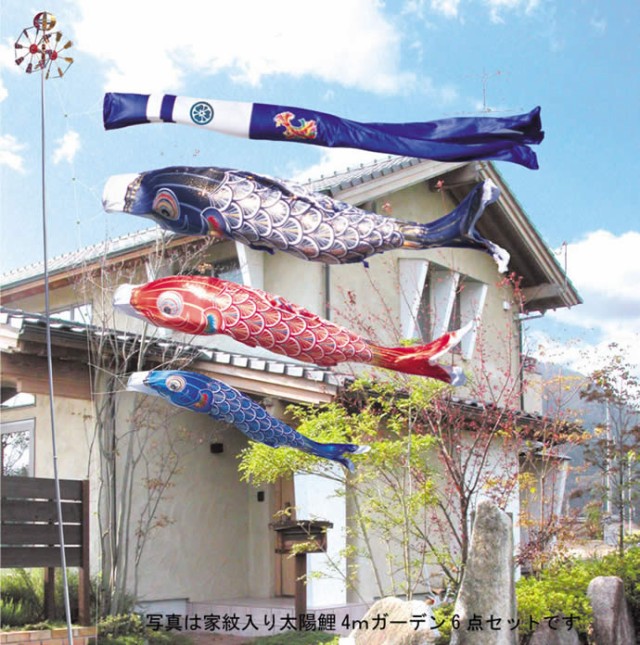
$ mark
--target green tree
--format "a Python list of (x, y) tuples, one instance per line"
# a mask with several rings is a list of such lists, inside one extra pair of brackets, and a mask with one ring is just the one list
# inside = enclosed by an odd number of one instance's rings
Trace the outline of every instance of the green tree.
[(143, 260), (123, 261), (105, 255), (98, 266), (88, 267), (78, 280), (76, 289), (83, 302), (92, 303), (92, 331), (88, 336), (88, 352), (92, 383), (94, 414), (85, 421), (93, 426), (91, 459), (96, 461), (88, 464), (88, 471), (95, 467), (99, 478), (97, 512), (100, 535), (101, 563), (99, 610), (102, 615), (119, 614), (128, 611), (137, 594), (141, 561), (150, 536), (173, 521), (163, 511), (163, 502), (170, 494), (180, 470), (180, 455), (184, 450), (186, 432), (169, 431), (168, 420), (172, 412), (156, 405), (144, 395), (135, 397), (129, 414), (123, 414), (124, 402), (119, 395), (125, 388), (129, 373), (161, 366), (165, 369), (182, 369), (195, 355), (186, 344), (168, 342), (162, 331), (145, 322), (136, 327), (127, 322), (126, 331), (117, 331), (124, 326), (111, 304), (114, 290), (123, 283), (141, 283), (172, 271), (178, 273), (187, 271), (200, 262), (211, 241), (193, 243), (177, 252), (171, 249), (169, 237), (163, 235)]
[[(379, 595), (404, 594), (410, 597), (422, 582), (421, 574), (429, 551), (412, 537), (427, 532), (433, 497), (433, 483), (427, 462), (435, 440), (423, 433), (411, 432), (418, 411), (428, 406), (442, 386), (426, 379), (416, 379), (415, 386), (407, 395), (399, 396), (392, 383), (373, 383), (363, 380), (356, 381), (343, 400), (320, 407), (291, 407), (289, 411), (298, 423), (298, 430), (305, 435), (322, 442), (355, 442), (372, 446), (365, 459), (355, 455), (356, 472), (351, 474), (333, 467), (329, 462), (289, 448), (274, 450), (262, 444), (252, 443), (243, 451), (239, 468), (243, 479), (257, 485), (276, 482), (281, 477), (288, 478), (297, 473), (315, 474), (345, 485), (352, 520), (347, 551), (342, 554), (352, 559), (358, 556), (366, 559), (372, 566)], [(346, 582), (354, 589), (357, 570), (352, 564), (348, 569)], [(424, 475), (418, 480), (415, 475), (419, 470)], [(382, 544), (383, 556), (378, 555)]]
[(585, 448), (585, 459), (599, 470), (602, 475), (602, 482), (599, 486), (606, 511), (617, 525), (619, 556), (624, 554), (625, 535), (633, 519), (634, 504), (640, 493), (640, 381), (634, 368), (627, 360), (621, 347), (611, 343), (607, 363), (591, 373), (588, 383), (581, 392), (582, 399), (599, 405), (603, 413), (602, 423), (595, 428), (594, 435)]
[(515, 413), (496, 407), (478, 408), (452, 400), (450, 388), (428, 379), (398, 377), (388, 382), (373, 382), (360, 379), (344, 392), (340, 400), (322, 407), (290, 408), (300, 432), (319, 441), (369, 443), (372, 451), (357, 459), (355, 474), (338, 471), (327, 462), (291, 449), (274, 450), (253, 442), (241, 455), (240, 471), (243, 479), (259, 485), (291, 477), (297, 473), (312, 473), (338, 481), (345, 486), (351, 535), (346, 555), (349, 562), (346, 582), (355, 588), (356, 557), (365, 559), (372, 567), (379, 595), (400, 594), (410, 596), (425, 585), (425, 568), (436, 563), (453, 590), (459, 585), (468, 555), (471, 527), (476, 501), (481, 496), (493, 498), (503, 509), (518, 491), (517, 463), (521, 434)]

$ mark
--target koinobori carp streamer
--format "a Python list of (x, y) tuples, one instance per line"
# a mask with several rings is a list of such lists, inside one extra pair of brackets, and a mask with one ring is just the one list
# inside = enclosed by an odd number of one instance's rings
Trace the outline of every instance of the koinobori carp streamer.
[(315, 314), (282, 298), (257, 289), (217, 278), (202, 276), (169, 276), (139, 286), (127, 284), (119, 286), (114, 295), (114, 306), (129, 314), (146, 320), (157, 326), (169, 328), (189, 335), (225, 334), (249, 346), (258, 346), (291, 358), (324, 366), (331, 366), (348, 361), (365, 363), (409, 374), (431, 377), (453, 385), (463, 385), (465, 378), (460, 368), (442, 365), (434, 361), (460, 342), (465, 333), (471, 329), (471, 323), (460, 330), (449, 332), (428, 344), (420, 346), (382, 347), (339, 325), (321, 318)]
[(176, 406), (208, 415), (214, 419), (231, 423), (240, 430), (250, 439), (274, 448), (283, 447), (291, 447), (312, 455), (336, 461), (353, 471), (355, 466), (345, 455), (352, 454), (361, 454), (369, 451), (369, 447), (352, 444), (322, 443), (311, 440), (272, 416), (261, 406), (235, 389), (216, 379), (194, 372), (171, 370), (145, 372), (136, 372), (131, 374), (127, 386), (127, 390), (161, 397)]
[(211, 235), (220, 239), (233, 239), (254, 248), (271, 252), (282, 251), (303, 259), (331, 264), (361, 262), (373, 255), (396, 249), (423, 249), (441, 247), (455, 247), (481, 250), (492, 255), (501, 272), (506, 270), (509, 256), (506, 251), (478, 233), (476, 224), (487, 206), (497, 200), (501, 191), (489, 180), (477, 184), (454, 210), (434, 221), (426, 223), (411, 222), (371, 212), (308, 190), (297, 184), (249, 172), (213, 167), (171, 167), (142, 173), (111, 176), (103, 192), (103, 204), (106, 212), (123, 212), (150, 218), (164, 228), (183, 235)]

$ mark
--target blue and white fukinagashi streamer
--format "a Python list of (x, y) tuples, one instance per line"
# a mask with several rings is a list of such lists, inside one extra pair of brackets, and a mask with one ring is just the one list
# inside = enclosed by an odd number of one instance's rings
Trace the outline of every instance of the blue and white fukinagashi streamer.
[(538, 169), (537, 155), (529, 146), (543, 141), (539, 106), (525, 114), (503, 117), (456, 117), (426, 122), (404, 123), (364, 123), (305, 108), (259, 103), (237, 102), (157, 94), (106, 93), (104, 98), (103, 113), (104, 127), (108, 130), (146, 123), (181, 123), (246, 138), (280, 141), (294, 141), (329, 147), (348, 147), (383, 153), (445, 161), (499, 160), (516, 163), (532, 169)]

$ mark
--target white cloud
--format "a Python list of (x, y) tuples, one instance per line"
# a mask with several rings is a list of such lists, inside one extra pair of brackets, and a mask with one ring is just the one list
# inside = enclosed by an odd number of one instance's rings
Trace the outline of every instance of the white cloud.
[(640, 243), (640, 232), (632, 231), (617, 236), (607, 230), (599, 230), (588, 234), (577, 242), (569, 244), (567, 250), (567, 267), (570, 278), (586, 302), (575, 313), (561, 310), (555, 314), (560, 321), (568, 322), (584, 328), (606, 329), (631, 327), (640, 331), (640, 264), (637, 260)]
[(444, 16), (448, 18), (454, 18), (458, 17), (459, 10), (460, 0), (431, 0), (431, 7), (434, 12), (439, 13)]
[(540, 4), (541, 0), (467, 0), (463, 4), (463, 0), (405, 0), (402, 9), (402, 13), (412, 15), (428, 24), (432, 24), (425, 19), (426, 9), (434, 14), (439, 14), (446, 18), (463, 20), (464, 9), (473, 4), (482, 4), (488, 8), (491, 21), (495, 23), (505, 23), (503, 15), (507, 12), (523, 12), (530, 15)]
[(0, 166), (6, 166), (18, 172), (23, 173), (25, 172), (24, 163), (24, 159), (21, 153), (26, 147), (26, 145), (20, 142), (12, 135), (0, 135)]
[[(593, 369), (593, 356), (606, 356), (609, 344), (615, 342), (628, 348), (628, 357), (633, 363), (640, 365), (640, 267), (637, 260), (640, 243), (640, 231), (631, 231), (618, 236), (602, 229), (588, 234), (578, 241), (567, 246), (567, 267), (570, 278), (584, 300), (584, 304), (569, 310), (563, 309), (547, 314), (554, 322), (564, 326), (577, 336), (582, 336), (582, 343), (568, 344), (539, 335), (537, 340), (547, 347), (547, 352), (556, 355), (555, 362), (566, 362), (574, 367), (589, 371)], [(584, 359), (585, 349), (592, 358)]]
[(607, 27), (607, 23), (606, 19), (602, 17), (597, 15), (593, 15), (589, 23), (592, 29), (595, 33), (599, 35), (603, 35), (606, 31)]
[[(569, 341), (560, 340), (543, 332), (537, 331), (529, 334), (528, 343), (534, 356), (544, 362), (563, 366), (579, 373), (587, 375), (600, 368), (605, 366), (614, 351), (623, 355), (630, 365), (635, 366), (635, 371), (640, 374), (640, 333), (627, 333), (604, 339), (599, 342), (593, 342), (585, 338), (576, 338)], [(620, 349), (612, 349), (613, 345)]]
[(16, 74), (19, 73), (19, 69), (15, 63), (14, 48), (9, 44), (0, 44), (0, 102), (4, 101), (8, 96), (8, 92), (4, 84), (3, 79), (4, 74), (8, 72)]
[(540, 3), (540, 0), (484, 0), (490, 11), (491, 22), (500, 23), (504, 22), (503, 15), (504, 11), (523, 11), (528, 14), (534, 11)]
[(367, 0), (327, 0), (320, 10), (274, 3), (243, 0), (221, 3), (202, 0), (189, 2), (187, 10), (179, 3), (158, 9), (156, 3), (149, 0), (112, 0), (106, 12), (103, 3), (77, 2), (79, 18), (74, 27), (76, 48), (94, 56), (106, 64), (106, 89), (116, 91), (179, 91), (187, 73), (212, 74), (224, 71), (239, 83), (257, 85), (268, 75), (286, 74), (296, 77), (308, 76), (325, 81), (381, 93), (394, 93), (414, 83), (413, 75), (399, 70), (401, 35), (384, 15), (378, 3)]
[(54, 151), (52, 156), (54, 165), (66, 160), (68, 163), (72, 163), (76, 154), (80, 148), (80, 135), (75, 131), (69, 130), (64, 136), (56, 140), (57, 147)]

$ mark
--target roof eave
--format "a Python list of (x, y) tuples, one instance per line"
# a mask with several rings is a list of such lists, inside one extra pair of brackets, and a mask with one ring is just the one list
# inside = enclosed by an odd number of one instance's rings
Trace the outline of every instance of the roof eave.
[(374, 200), (392, 193), (432, 179), (451, 172), (468, 165), (470, 162), (444, 162), (429, 160), (407, 159), (402, 162), (402, 167), (391, 172), (374, 172), (357, 183), (350, 182), (346, 183), (338, 182), (336, 186), (326, 191), (333, 197), (352, 204), (361, 204), (368, 201)]
[(491, 180), (501, 189), (501, 197), (498, 204), (513, 227), (518, 238), (530, 252), (530, 260), (535, 263), (536, 272), (545, 277), (541, 279), (532, 280), (533, 284), (523, 288), (524, 312), (543, 312), (553, 309), (576, 306), (584, 301), (537, 230), (520, 205), (501, 175), (491, 163), (484, 163), (480, 171), (481, 178)]

